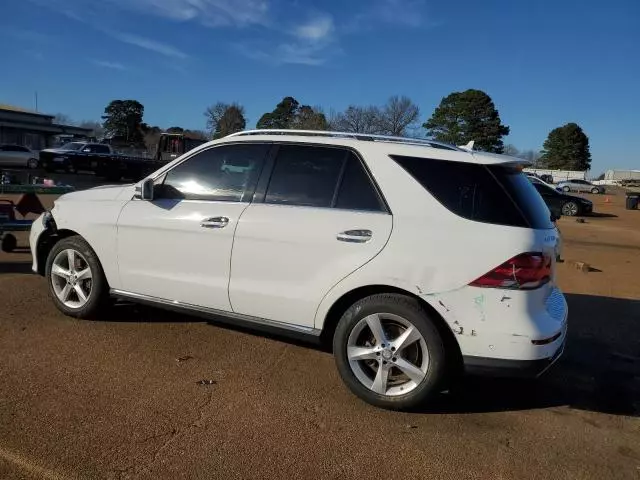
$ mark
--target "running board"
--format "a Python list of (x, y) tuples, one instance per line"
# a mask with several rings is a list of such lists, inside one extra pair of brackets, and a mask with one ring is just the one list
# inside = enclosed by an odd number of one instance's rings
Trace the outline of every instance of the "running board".
[(213, 320), (233, 326), (242, 326), (266, 332), (298, 338), (316, 343), (320, 341), (321, 330), (310, 327), (296, 325), (230, 312), (194, 305), (173, 300), (168, 300), (146, 295), (134, 293), (111, 288), (110, 293), (112, 297), (137, 303), (144, 304), (181, 313), (186, 313), (203, 318)]

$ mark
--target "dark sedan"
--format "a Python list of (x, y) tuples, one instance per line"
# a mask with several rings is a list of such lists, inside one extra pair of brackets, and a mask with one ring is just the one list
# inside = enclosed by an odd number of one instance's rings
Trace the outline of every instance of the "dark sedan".
[(532, 183), (543, 199), (552, 213), (557, 217), (561, 215), (568, 216), (582, 216), (591, 214), (593, 210), (593, 202), (578, 196), (569, 195), (556, 190), (552, 187), (535, 179), (531, 179)]

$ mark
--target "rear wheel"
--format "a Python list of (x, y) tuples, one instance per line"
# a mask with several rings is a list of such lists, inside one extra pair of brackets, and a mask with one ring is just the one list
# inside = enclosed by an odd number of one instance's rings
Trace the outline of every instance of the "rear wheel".
[(568, 201), (570, 202), (565, 203), (562, 208), (562, 214), (566, 216), (574, 216), (578, 215), (579, 211), (579, 207), (576, 202), (572, 201)]
[(396, 294), (379, 294), (362, 299), (350, 307), (341, 318), (334, 336), (333, 349), (337, 367), (342, 378), (352, 392), (365, 401), (376, 406), (398, 410), (412, 408), (426, 402), (432, 394), (437, 393), (445, 375), (445, 349), (441, 336), (429, 316), (416, 299)]
[(82, 318), (95, 318), (108, 300), (108, 285), (98, 258), (87, 242), (78, 236), (72, 236), (61, 240), (54, 245), (48, 256), (46, 264), (46, 277), (48, 281), (50, 293), (57, 308), (66, 315)]
[(37, 169), (38, 167), (38, 160), (34, 158), (30, 158), (27, 163), (27, 167), (30, 169)]
[(591, 191), (592, 194), (597, 194), (599, 193), (599, 189), (597, 188), (593, 188)]

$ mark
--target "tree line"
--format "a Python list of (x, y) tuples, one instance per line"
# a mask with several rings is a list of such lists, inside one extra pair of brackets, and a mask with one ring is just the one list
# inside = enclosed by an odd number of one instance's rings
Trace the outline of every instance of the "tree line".
[[(474, 149), (494, 153), (502, 153), (527, 159), (540, 168), (575, 170), (586, 170), (590, 168), (591, 157), (588, 137), (577, 123), (568, 123), (551, 131), (546, 139), (540, 152), (532, 150), (520, 151), (513, 145), (504, 145), (503, 138), (510, 134), (510, 127), (502, 123), (497, 108), (489, 95), (480, 90), (470, 89), (462, 92), (454, 92), (443, 98), (432, 114), (424, 123), (420, 124), (420, 108), (407, 96), (391, 96), (384, 105), (350, 105), (343, 111), (326, 113), (321, 107), (302, 104), (292, 96), (284, 97), (272, 111), (264, 113), (255, 124), (257, 129), (285, 129), (324, 130), (409, 137), (426, 137), (434, 140), (456, 145), (464, 145), (473, 140)], [(163, 130), (156, 126), (150, 126), (143, 122), (144, 106), (135, 100), (113, 100), (104, 110), (101, 127), (105, 136), (121, 139), (132, 144), (155, 144), (156, 138)], [(220, 101), (205, 109), (207, 132), (172, 127), (164, 131), (182, 133), (193, 138), (216, 139), (246, 129), (248, 123), (244, 107), (237, 102), (229, 103)]]

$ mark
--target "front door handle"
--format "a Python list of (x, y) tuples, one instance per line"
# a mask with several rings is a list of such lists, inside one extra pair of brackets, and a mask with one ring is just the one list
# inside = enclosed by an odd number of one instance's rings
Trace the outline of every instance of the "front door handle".
[(227, 226), (229, 222), (229, 218), (224, 216), (217, 217), (207, 218), (201, 221), (200, 225), (204, 228), (223, 228)]
[(341, 232), (337, 234), (336, 239), (340, 241), (354, 243), (365, 243), (371, 240), (372, 236), (372, 231), (364, 229), (357, 229), (353, 230), (349, 230)]

